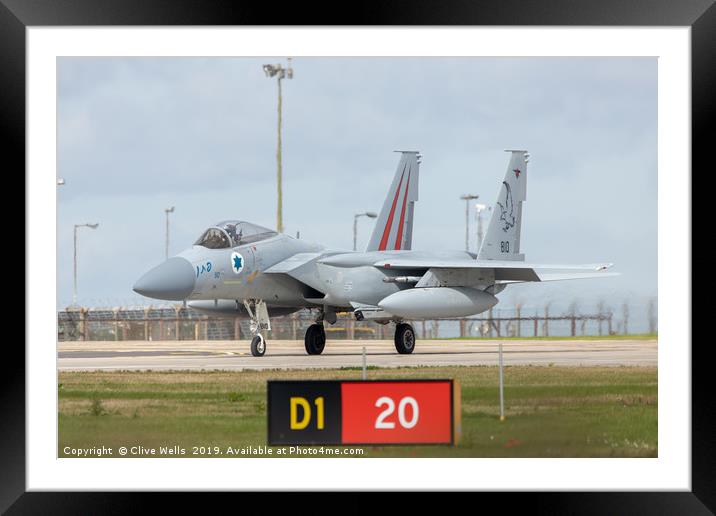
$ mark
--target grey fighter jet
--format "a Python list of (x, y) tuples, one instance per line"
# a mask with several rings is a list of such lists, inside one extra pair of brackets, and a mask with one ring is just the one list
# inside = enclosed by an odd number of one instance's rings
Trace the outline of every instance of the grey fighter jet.
[(227, 220), (208, 228), (193, 245), (144, 274), (132, 288), (138, 293), (155, 299), (185, 301), (191, 309), (218, 316), (250, 318), (253, 335), (250, 348), (253, 356), (262, 356), (266, 350), (265, 332), (270, 330), (270, 317), (285, 315), (306, 308), (314, 310), (317, 318), (305, 333), (305, 349), (309, 355), (320, 355), (324, 349), (326, 338), (324, 323), (335, 324), (338, 312), (351, 311), (357, 320), (371, 320), (382, 324), (395, 323), (395, 346), (398, 353), (411, 354), (415, 346), (415, 332), (409, 321), (469, 316), (486, 311), (498, 303), (496, 295), (512, 283), (605, 277), (614, 274), (602, 272), (612, 264), (560, 265), (528, 264), (520, 250), (522, 205), (526, 198), (528, 152), (521, 150), (509, 150), (510, 158), (485, 237), (477, 254), (465, 251), (412, 250), (414, 204), (418, 199), (420, 156), (417, 151), (400, 151), (401, 157), (389, 191), (364, 253), (329, 249), (319, 244), (297, 239), (245, 221)]

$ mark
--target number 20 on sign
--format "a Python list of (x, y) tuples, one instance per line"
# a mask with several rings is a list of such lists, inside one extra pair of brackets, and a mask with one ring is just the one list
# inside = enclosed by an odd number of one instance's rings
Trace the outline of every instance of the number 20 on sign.
[(453, 380), (383, 380), (379, 381), (269, 381), (268, 386), (268, 444), (456, 444), (460, 433), (460, 391), (458, 382)]

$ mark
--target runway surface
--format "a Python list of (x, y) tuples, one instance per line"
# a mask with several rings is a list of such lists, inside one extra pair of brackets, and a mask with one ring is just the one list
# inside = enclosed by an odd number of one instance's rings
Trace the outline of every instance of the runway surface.
[[(362, 346), (366, 346), (367, 366), (392, 367), (498, 365), (498, 340), (432, 340), (418, 341), (412, 355), (398, 355), (391, 340), (329, 341), (322, 355), (308, 357), (302, 341), (269, 341), (264, 357), (251, 357), (248, 341), (129, 341), (59, 342), (58, 347), (58, 367), (60, 371), (99, 370), (245, 370), (362, 367)], [(657, 366), (657, 340), (504, 340), (503, 345), (503, 357), (505, 365), (616, 366)]]

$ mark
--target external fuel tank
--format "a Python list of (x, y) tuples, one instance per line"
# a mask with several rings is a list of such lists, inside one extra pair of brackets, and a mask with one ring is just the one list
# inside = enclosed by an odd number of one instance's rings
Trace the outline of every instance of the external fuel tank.
[(494, 295), (481, 290), (465, 287), (432, 287), (428, 288), (415, 288), (403, 290), (390, 295), (378, 303), (379, 307), (394, 315), (408, 319), (422, 319), (469, 316), (483, 312), (497, 304), (498, 300)]

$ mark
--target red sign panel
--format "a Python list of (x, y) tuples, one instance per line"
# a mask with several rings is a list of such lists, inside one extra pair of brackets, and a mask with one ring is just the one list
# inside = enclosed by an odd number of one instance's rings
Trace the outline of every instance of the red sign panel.
[(342, 444), (392, 443), (451, 444), (453, 433), (452, 381), (372, 381), (370, 382), (341, 382), (342, 429)]

